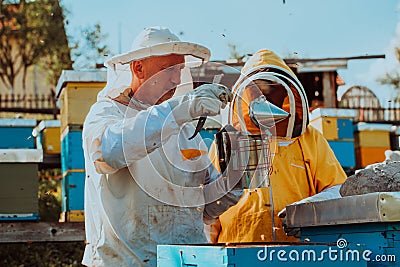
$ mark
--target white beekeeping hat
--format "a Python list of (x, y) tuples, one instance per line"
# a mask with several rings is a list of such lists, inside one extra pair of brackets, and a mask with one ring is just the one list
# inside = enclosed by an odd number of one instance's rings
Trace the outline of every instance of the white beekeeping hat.
[(154, 56), (162, 56), (171, 54), (190, 55), (203, 60), (206, 61), (210, 58), (210, 53), (209, 49), (201, 45), (189, 42), (179, 41), (181, 40), (166, 27), (155, 26), (157, 27), (153, 27), (145, 28), (134, 40), (130, 51), (113, 57), (105, 63), (108, 67), (117, 64), (126, 64), (132, 61), (138, 60)]
[[(135, 39), (131, 47), (130, 51), (113, 57), (105, 62), (105, 66), (107, 67), (107, 86), (99, 93), (98, 98), (107, 97), (113, 98), (118, 96), (130, 86), (132, 78), (129, 63), (136, 60), (139, 60), (154, 56), (163, 56), (173, 54), (185, 55), (185, 63), (187, 67), (193, 66), (197, 66), (203, 62), (208, 61), (210, 57), (210, 53), (209, 49), (201, 45), (189, 42), (184, 42), (182, 41), (166, 27), (155, 26), (153, 27), (145, 28)], [(180, 80), (185, 81), (191, 78), (189, 69), (186, 68), (181, 72), (185, 73)]]

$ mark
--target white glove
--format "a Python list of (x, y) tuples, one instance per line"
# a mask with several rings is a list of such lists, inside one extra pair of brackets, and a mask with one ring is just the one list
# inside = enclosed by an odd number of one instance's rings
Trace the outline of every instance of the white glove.
[(223, 85), (217, 84), (204, 84), (189, 92), (183, 96), (171, 99), (167, 102), (170, 104), (175, 119), (178, 124), (182, 124), (189, 121), (201, 116), (213, 116), (219, 114), (221, 109), (225, 107), (228, 102), (232, 100), (232, 95), (228, 88)]

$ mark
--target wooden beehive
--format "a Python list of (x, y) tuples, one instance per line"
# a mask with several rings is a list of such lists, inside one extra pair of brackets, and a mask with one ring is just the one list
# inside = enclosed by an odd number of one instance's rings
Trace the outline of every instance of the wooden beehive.
[(0, 149), (0, 220), (38, 220), (38, 165), (43, 159), (42, 150), (38, 149)]
[(37, 148), (42, 148), (45, 154), (61, 154), (60, 131), (60, 125), (61, 125), (59, 120), (45, 120), (41, 121), (37, 127), (35, 127), (32, 133), (34, 137), (36, 137)]
[(57, 85), (57, 97), (60, 104), (61, 132), (69, 125), (82, 125), (90, 108), (96, 101), (98, 92), (103, 89), (106, 83), (106, 71), (78, 71), (64, 70), (61, 75)]

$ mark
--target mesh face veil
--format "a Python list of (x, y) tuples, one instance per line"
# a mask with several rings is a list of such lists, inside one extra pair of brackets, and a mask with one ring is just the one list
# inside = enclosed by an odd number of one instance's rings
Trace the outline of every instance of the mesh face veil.
[[(241, 76), (233, 88), (234, 94), (234, 98), (229, 117), (230, 122), (238, 129), (253, 134), (259, 133), (259, 129), (250, 121), (248, 109), (251, 101), (264, 94), (267, 100), (272, 102), (280, 108), (290, 113), (289, 120), (276, 125), (281, 127), (286, 126), (285, 133), (278, 134), (285, 139), (290, 139), (298, 136), (304, 133), (309, 122), (308, 113), (308, 104), (305, 92), (301, 84), (295, 75), (282, 60), (279, 63), (276, 58), (277, 56), (270, 51), (261, 50), (254, 55), (260, 59), (255, 64), (253, 59), (245, 65)], [(262, 85), (267, 85), (269, 93), (267, 95)], [(266, 53), (273, 56), (269, 57), (265, 56)], [(276, 63), (274, 65), (267, 63)]]

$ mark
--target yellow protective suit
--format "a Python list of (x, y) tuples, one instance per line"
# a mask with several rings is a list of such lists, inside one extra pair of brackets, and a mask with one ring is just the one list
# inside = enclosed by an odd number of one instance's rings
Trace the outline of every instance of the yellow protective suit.
[[(320, 132), (308, 124), (308, 106), (304, 91), (296, 91), (295, 87), (289, 85), (294, 97), (294, 103), (289, 103), (289, 97), (284, 98), (280, 107), (290, 113), (294, 124), (291, 131), (297, 127), (303, 129), (293, 137), (293, 132), (287, 133), (288, 120), (276, 124), (276, 133), (282, 135), (275, 138), (275, 155), (273, 161), (272, 172), (270, 176), (270, 184), (272, 188), (274, 211), (274, 224), (276, 231), (276, 241), (295, 241), (296, 237), (287, 237), (282, 227), (282, 220), (276, 214), (288, 205), (314, 195), (330, 187), (341, 184), (346, 180), (346, 175), (327, 142)], [(268, 188), (260, 188), (255, 190), (246, 190), (243, 196), (237, 204), (229, 209), (219, 217), (219, 221), (212, 225), (210, 230), (214, 235), (214, 240), (221, 243), (232, 242), (264, 242), (273, 240), (270, 196)], [(250, 77), (259, 67), (263, 69), (267, 66), (276, 66), (281, 69), (292, 79), (298, 81), (294, 74), (284, 62), (270, 50), (261, 50), (248, 60), (243, 68), (244, 76)], [(252, 122), (248, 115), (248, 105), (251, 100), (261, 95), (260, 91), (247, 87), (244, 91), (242, 98), (242, 111), (247, 130), (253, 134), (258, 134), (259, 130)], [(233, 125), (238, 128), (237, 119), (234, 114), (232, 121)], [(216, 153), (214, 146), (209, 153)], [(214, 164), (218, 167), (218, 163), (215, 159)], [(216, 157), (211, 155), (212, 159)]]
[[(305, 198), (316, 194), (329, 187), (343, 183), (346, 178), (346, 175), (337, 160), (329, 145), (321, 133), (311, 126), (308, 126), (306, 132), (298, 138), (291, 145), (277, 147), (273, 162), (273, 169), (270, 178), (270, 183), (272, 187), (274, 206), (275, 222), (277, 241), (292, 241), (297, 240), (292, 237), (287, 237), (282, 228), (281, 219), (277, 217), (277, 213), (288, 205)], [(237, 204), (221, 215), (219, 219), (221, 226), (219, 233), (218, 242), (224, 243), (229, 242), (253, 242), (272, 241), (272, 232), (270, 210), (269, 192), (268, 188), (260, 188), (255, 190), (246, 190), (243, 196)]]

